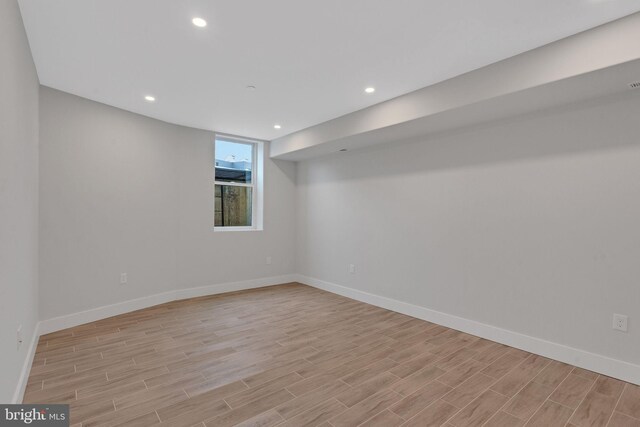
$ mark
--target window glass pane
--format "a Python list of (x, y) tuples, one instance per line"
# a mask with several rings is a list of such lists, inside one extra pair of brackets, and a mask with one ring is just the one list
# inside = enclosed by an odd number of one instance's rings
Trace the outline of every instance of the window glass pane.
[(215, 144), (215, 180), (227, 182), (252, 183), (252, 167), (253, 151), (254, 144), (246, 144), (227, 141), (223, 139), (216, 139)]
[(241, 186), (215, 185), (215, 217), (214, 226), (252, 226), (252, 188)]

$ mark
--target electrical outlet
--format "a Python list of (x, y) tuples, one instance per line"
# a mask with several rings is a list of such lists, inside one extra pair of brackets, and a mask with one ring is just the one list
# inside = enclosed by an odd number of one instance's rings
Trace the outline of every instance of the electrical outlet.
[(18, 350), (21, 346), (23, 342), (22, 329), (22, 325), (20, 324), (19, 323), (16, 334), (17, 344), (17, 348)]
[(614, 314), (613, 317), (613, 328), (614, 330), (618, 330), (623, 332), (627, 332), (628, 330), (628, 317), (625, 315), (618, 314)]
[(272, 264), (272, 260), (271, 256), (267, 256), (266, 259), (266, 265), (270, 265)]
[(354, 264), (350, 264), (349, 267), (349, 272), (350, 274), (354, 274), (356, 273), (356, 269)]
[(120, 283), (121, 285), (129, 283), (128, 282), (128, 277), (126, 271), (125, 273), (121, 273), (120, 278)]

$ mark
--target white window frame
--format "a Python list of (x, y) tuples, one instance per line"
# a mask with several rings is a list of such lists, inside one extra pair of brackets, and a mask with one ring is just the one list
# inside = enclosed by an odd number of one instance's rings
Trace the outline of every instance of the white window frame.
[[(215, 232), (244, 231), (263, 231), (263, 187), (264, 141), (255, 139), (220, 133), (216, 133), (213, 144), (213, 164), (214, 168), (213, 173), (213, 228)], [(248, 187), (252, 188), (252, 226), (215, 226), (215, 186), (217, 185)], [(216, 149), (216, 141), (219, 139), (234, 143), (249, 145), (253, 145), (252, 157), (251, 183), (240, 183), (221, 181), (215, 180), (215, 171), (216, 161), (215, 157)]]

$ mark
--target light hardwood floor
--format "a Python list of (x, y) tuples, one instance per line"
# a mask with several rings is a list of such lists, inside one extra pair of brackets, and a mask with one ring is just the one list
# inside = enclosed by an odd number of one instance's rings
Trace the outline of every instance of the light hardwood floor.
[(287, 285), (173, 302), (41, 336), (29, 378), (25, 403), (70, 403), (72, 423), (84, 427), (109, 425), (225, 426), (421, 426), (629, 426), (640, 427), (640, 387), (454, 330), (298, 284)]

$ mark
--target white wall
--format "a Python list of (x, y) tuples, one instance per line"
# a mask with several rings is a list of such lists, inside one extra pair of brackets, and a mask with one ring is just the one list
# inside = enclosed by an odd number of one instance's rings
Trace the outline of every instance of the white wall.
[[(213, 233), (213, 133), (165, 123), (44, 87), (41, 91), (40, 218), (40, 274), (41, 280), (40, 317), (44, 320), (89, 309), (173, 290), (289, 274), (293, 272), (295, 165), (265, 161), (265, 231)], [(119, 285), (121, 271), (128, 273), (128, 285)], [(266, 255), (272, 255), (273, 265), (265, 265)]]
[[(213, 163), (212, 133), (207, 132), (206, 140), (196, 144), (179, 144), (179, 209), (178, 282), (181, 287), (186, 288), (290, 274), (294, 272), (295, 218), (295, 163), (268, 159), (268, 146), (265, 152), (264, 177), (264, 210), (262, 231), (216, 232), (212, 230), (213, 189), (212, 185)], [(272, 265), (266, 265), (266, 256), (272, 257)]]
[[(0, 1), (0, 344), (0, 402), (5, 403), (11, 402), (14, 396), (15, 388), (24, 365), (37, 323), (38, 248), (38, 79), (23, 26), (17, 2), (13, 0)], [(17, 347), (16, 333), (18, 324), (22, 325), (24, 343)]]
[[(297, 236), (297, 269), (302, 275), (401, 301), (636, 364), (640, 362), (640, 150), (640, 91), (611, 98), (408, 142), (393, 142), (385, 145), (298, 163)], [(611, 330), (612, 312), (630, 316), (629, 334)], [(356, 275), (348, 274), (349, 263), (356, 264)]]

